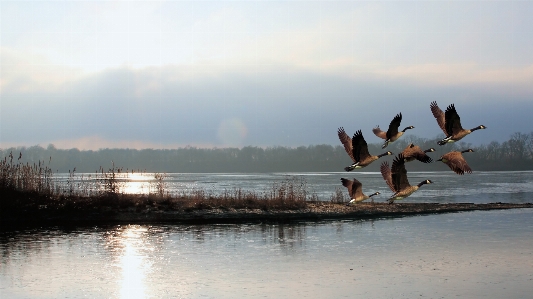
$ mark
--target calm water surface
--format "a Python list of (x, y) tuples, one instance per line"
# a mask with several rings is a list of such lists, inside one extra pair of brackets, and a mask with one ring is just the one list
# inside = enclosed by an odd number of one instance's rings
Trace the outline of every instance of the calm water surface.
[[(382, 219), (370, 221), (332, 221), (320, 223), (300, 223), (288, 225), (256, 224), (187, 226), (183, 225), (120, 226), (67, 228), (57, 227), (0, 232), (0, 298), (452, 298), (530, 298), (533, 293), (533, 208), (504, 211), (487, 211)], [(462, 177), (441, 173), (413, 173), (410, 177), (411, 182), (429, 178), (437, 182), (418, 191), (410, 201), (533, 202), (532, 172), (481, 173)], [(217, 186), (247, 181), (246, 175), (227, 175), (230, 182), (222, 180), (222, 175), (176, 175), (176, 185)], [(310, 189), (322, 184), (331, 190), (315, 192), (332, 192), (343, 173), (304, 175)], [(356, 174), (371, 191), (380, 191), (384, 182), (375, 174)], [(256, 174), (249, 179), (270, 186), (269, 180), (282, 177), (287, 174)]]

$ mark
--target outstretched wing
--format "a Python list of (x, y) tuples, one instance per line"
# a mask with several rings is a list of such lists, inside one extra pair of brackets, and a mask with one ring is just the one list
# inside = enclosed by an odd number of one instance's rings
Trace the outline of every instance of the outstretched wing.
[(362, 184), (361, 182), (354, 178), (353, 180), (352, 187), (352, 198), (356, 198), (361, 197), (363, 193), (362, 192)]
[(353, 188), (353, 181), (343, 178), (341, 178), (342, 185), (348, 189), (348, 193), (351, 197), (352, 196)]
[(463, 130), (462, 126), (461, 125), (460, 118), (455, 108), (454, 104), (450, 104), (447, 108), (445, 112), (445, 124), (446, 132), (447, 136), (451, 136)]
[(450, 136), (447, 133), (445, 125), (445, 114), (438, 106), (435, 100), (430, 105), (431, 110), (433, 115), (436, 119), (439, 126), (446, 136)]
[(399, 113), (393, 119), (390, 124), (386, 134), (386, 139), (389, 139), (397, 134), (398, 134), (398, 129), (400, 125), (402, 119), (402, 115), (403, 114)]
[(381, 165), (380, 170), (383, 178), (389, 187), (392, 192), (397, 192), (392, 182), (391, 171), (391, 169), (390, 169), (387, 161), (384, 161)]
[(383, 139), (387, 139), (387, 137), (386, 132), (381, 130), (379, 126), (376, 126), (376, 127), (372, 129), (373, 133), (378, 137)]
[(354, 160), (355, 162), (359, 162), (365, 159), (370, 156), (367, 143), (364, 138), (361, 130), (358, 130), (354, 135), (352, 138), (353, 154)]
[(392, 182), (395, 188), (395, 190), (401, 190), (405, 188), (410, 186), (410, 185), (407, 178), (407, 172), (405, 166), (404, 156), (400, 153), (393, 161), (393, 163), (391, 169)]
[(460, 175), (462, 175), (466, 172), (467, 173), (472, 173), (472, 170), (460, 152), (455, 151), (447, 154), (448, 156), (447, 158), (448, 162), (446, 163), (450, 168), (451, 170)]
[(352, 139), (345, 131), (343, 127), (340, 127), (338, 130), (338, 135), (339, 139), (343, 145), (345, 149), (345, 150), (352, 160), (352, 161), (356, 162), (353, 155)]
[(426, 163), (430, 163), (434, 160), (432, 158), (427, 155), (424, 151), (421, 151), (416, 153), (415, 158), (421, 162)]

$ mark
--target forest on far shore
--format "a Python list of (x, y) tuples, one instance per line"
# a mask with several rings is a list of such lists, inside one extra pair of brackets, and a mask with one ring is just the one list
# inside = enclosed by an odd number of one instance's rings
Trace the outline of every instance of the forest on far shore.
[[(334, 146), (325, 144), (319, 145), (302, 146), (294, 148), (277, 146), (264, 148), (252, 146), (247, 146), (240, 148), (204, 148), (188, 147), (173, 149), (102, 149), (98, 150), (58, 149), (51, 144), (46, 147), (37, 146), (0, 149), (1, 158), (9, 160), (13, 155), (13, 163), (36, 164), (43, 163), (55, 172), (63, 173), (73, 171), (80, 173), (91, 173), (108, 170), (113, 167), (128, 171), (179, 173), (219, 173), (298, 172), (342, 172), (345, 166), (349, 166), (352, 162), (339, 140), (339, 145)], [(436, 161), (442, 155), (450, 151), (472, 148), (475, 152), (463, 154), (473, 171), (492, 171), (533, 170), (533, 131), (529, 133), (517, 132), (511, 135), (507, 141), (501, 143), (494, 141), (487, 144), (475, 146), (466, 142), (459, 142), (442, 146), (437, 145), (438, 138), (429, 139), (408, 135), (391, 144), (385, 149), (381, 149), (381, 143), (369, 143), (369, 153), (375, 156), (389, 150), (395, 155), (383, 157), (362, 170), (353, 171), (378, 171), (382, 161), (390, 161), (410, 143), (420, 146), (423, 150), (433, 148), (437, 151), (428, 154), (435, 162), (426, 164), (417, 161), (408, 163), (407, 171), (449, 171), (448, 166)]]

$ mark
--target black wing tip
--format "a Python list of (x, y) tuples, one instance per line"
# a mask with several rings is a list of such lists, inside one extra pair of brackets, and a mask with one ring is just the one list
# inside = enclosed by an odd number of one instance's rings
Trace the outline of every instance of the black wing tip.
[(401, 120), (402, 118), (402, 113), (401, 112), (397, 114), (394, 118), (394, 120), (399, 119)]
[(399, 155), (395, 157), (393, 161), (393, 165), (396, 164), (398, 165), (405, 164), (405, 157), (401, 152)]
[(352, 138), (353, 139), (364, 139), (363, 134), (361, 130), (357, 130), (354, 134)]
[(451, 104), (447, 107), (446, 111), (454, 111), (456, 110), (453, 102), (452, 104)]

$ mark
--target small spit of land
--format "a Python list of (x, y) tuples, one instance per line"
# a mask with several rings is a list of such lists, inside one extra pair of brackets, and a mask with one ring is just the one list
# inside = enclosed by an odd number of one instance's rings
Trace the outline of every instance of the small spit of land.
[(254, 199), (216, 198), (207, 199), (195, 198), (162, 198), (134, 195), (112, 195), (90, 198), (52, 198), (35, 194), (11, 193), (11, 205), (3, 204), (0, 214), (0, 223), (3, 227), (20, 226), (127, 224), (184, 223), (204, 224), (223, 223), (279, 223), (332, 220), (356, 220), (458, 212), (482, 210), (493, 210), (527, 208), (533, 208), (533, 204), (497, 203), (476, 204), (472, 203), (360, 203), (348, 206), (344, 203), (317, 201), (302, 201), (286, 199), (274, 200)]
[(122, 211), (110, 214), (104, 217), (95, 215), (76, 219), (83, 221), (100, 221), (118, 223), (198, 223), (257, 223), (261, 222), (276, 223), (331, 220), (348, 220), (375, 219), (389, 217), (400, 217), (416, 215), (447, 213), (480, 210), (512, 209), (521, 208), (533, 208), (533, 204), (491, 203), (484, 204), (464, 203), (447, 203), (443, 204), (433, 203), (398, 203), (391, 205), (387, 203), (366, 203), (350, 206), (338, 203), (320, 202), (309, 202), (303, 208), (287, 210), (267, 210), (243, 208), (239, 209), (231, 208), (216, 208), (188, 211), (161, 211), (147, 210), (137, 213)]

